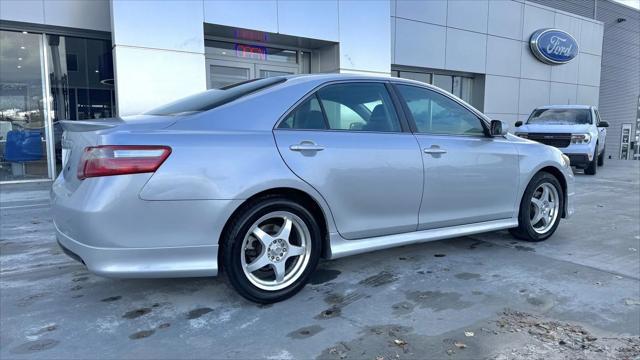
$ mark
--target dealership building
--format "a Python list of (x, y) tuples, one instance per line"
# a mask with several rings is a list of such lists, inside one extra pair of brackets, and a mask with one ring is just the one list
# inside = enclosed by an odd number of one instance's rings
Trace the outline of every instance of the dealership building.
[[(361, 1), (343, 0), (305, 1), (262, 0), (258, 1), (205, 0), (157, 1), (118, 0), (0, 0), (0, 183), (51, 180), (60, 170), (60, 120), (80, 120), (137, 114), (177, 98), (253, 78), (293, 74), (332, 72), (398, 76), (433, 84), (460, 97), (489, 116), (512, 124), (525, 119), (535, 107), (551, 104), (583, 104), (599, 106), (602, 119), (609, 122), (606, 158), (634, 159), (640, 132), (640, 11), (609, 0), (497, 0)], [(531, 43), (532, 35), (545, 29), (556, 29), (569, 38), (568, 61), (554, 62), (533, 53)]]

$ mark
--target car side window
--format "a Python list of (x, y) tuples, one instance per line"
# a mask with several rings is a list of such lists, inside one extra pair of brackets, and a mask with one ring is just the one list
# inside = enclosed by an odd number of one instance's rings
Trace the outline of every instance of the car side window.
[(325, 119), (316, 95), (312, 96), (290, 113), (280, 124), (277, 128), (284, 129), (297, 129), (318, 130), (322, 130), (326, 129)]
[(601, 119), (600, 118), (599, 112), (598, 110), (594, 110), (594, 111), (596, 115), (596, 126), (599, 126), (600, 124)]
[(431, 90), (414, 86), (406, 85), (396, 85), (398, 90), (404, 99), (416, 124), (417, 132), (422, 133), (438, 134), (461, 135), (484, 135), (484, 129), (479, 118), (474, 114), (453, 100), (448, 97)]
[(397, 132), (401, 131), (400, 123), (388, 92), (384, 83), (347, 83), (331, 85), (321, 88), (317, 93), (324, 109), (328, 124), (330, 129), (335, 130), (367, 131), (382, 132)]

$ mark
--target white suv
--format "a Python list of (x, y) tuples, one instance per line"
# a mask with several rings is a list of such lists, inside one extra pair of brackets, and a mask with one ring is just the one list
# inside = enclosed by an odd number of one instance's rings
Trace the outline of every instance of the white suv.
[(606, 121), (602, 121), (596, 107), (584, 105), (552, 105), (535, 108), (524, 125), (521, 120), (515, 123), (517, 136), (540, 142), (558, 148), (570, 158), (571, 165), (583, 169), (587, 175), (595, 175), (598, 167), (604, 164), (606, 129), (609, 125)]

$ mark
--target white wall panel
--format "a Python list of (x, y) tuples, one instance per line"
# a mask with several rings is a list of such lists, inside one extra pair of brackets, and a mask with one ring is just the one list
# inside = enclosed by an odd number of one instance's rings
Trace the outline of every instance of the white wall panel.
[(595, 87), (589, 86), (578, 85), (577, 96), (577, 104), (598, 106), (599, 94), (599, 87)]
[(391, 42), (390, 46), (391, 56), (391, 63), (393, 64), (397, 63), (395, 61), (395, 52), (396, 32), (396, 19), (395, 17), (391, 17), (391, 22), (390, 26), (391, 34)]
[(516, 78), (499, 76), (487, 75), (485, 78), (485, 96), (484, 111), (490, 113), (518, 113), (518, 102), (520, 79)]
[(569, 83), (574, 84), (578, 84), (578, 75), (579, 59), (575, 57), (573, 60), (565, 64), (559, 65), (551, 66), (551, 81)]
[(44, 1), (45, 24), (49, 25), (62, 26), (75, 28), (88, 29), (103, 31), (111, 31), (111, 22), (110, 5), (109, 0), (93, 0), (89, 1), (67, 0), (57, 0), (53, 1)]
[(580, 48), (580, 43), (581, 23), (585, 20), (580, 20), (580, 19), (572, 16), (557, 12), (555, 15), (555, 23), (554, 27), (561, 30), (565, 31), (574, 37), (579, 43)]
[(553, 28), (555, 24), (555, 12), (547, 9), (525, 3), (524, 8), (523, 29), (522, 40), (528, 41), (532, 33), (538, 29), (547, 28)]
[(521, 40), (522, 38), (523, 10), (524, 4), (514, 1), (489, 1), (489, 8), (488, 31), (489, 34)]
[(521, 76), (524, 78), (542, 80), (549, 81), (551, 76), (551, 66), (543, 63), (536, 58), (531, 52), (528, 42), (522, 42), (521, 69)]
[(485, 33), (487, 32), (488, 14), (488, 0), (456, 0), (454, 1), (449, 1), (447, 11), (447, 26), (450, 27)]
[(396, 47), (395, 59), (397, 64), (443, 69), (445, 65), (445, 56), (446, 28), (441, 26), (428, 24), (396, 18)]
[(529, 114), (534, 108), (545, 105), (548, 105), (550, 101), (550, 83), (546, 81), (542, 81), (525, 79), (520, 79), (519, 106), (519, 114)]
[(585, 52), (596, 55), (602, 55), (603, 25), (586, 21), (581, 23), (581, 30), (579, 38), (580, 51)]
[(0, 19), (4, 20), (37, 23), (41, 24), (44, 23), (44, 0), (0, 0)]
[(447, 34), (446, 59), (445, 68), (451, 70), (465, 71), (477, 73), (484, 73), (486, 69), (486, 61), (487, 35), (478, 33), (451, 28), (447, 28)]
[(599, 86), (600, 84), (600, 72), (601, 58), (602, 57), (585, 53), (580, 53), (576, 59), (579, 63), (578, 68), (578, 83), (582, 85)]
[(390, 46), (389, 48), (391, 34), (390, 11), (388, 3), (380, 1), (341, 1), (339, 3), (339, 19), (340, 37), (339, 41), (340, 53), (340, 69), (390, 74)]
[(570, 104), (576, 104), (577, 89), (577, 85), (573, 84), (560, 83), (554, 82), (550, 82), (550, 104), (557, 104), (561, 105)]
[(155, 2), (140, 0), (114, 0), (112, 4), (113, 28), (113, 42), (115, 46), (122, 45), (171, 50), (204, 53), (203, 7), (202, 1), (190, 0), (171, 0)]
[(396, 11), (396, 16), (402, 18), (409, 19), (441, 25), (445, 25), (447, 17), (447, 0), (432, 0), (428, 1), (412, 0), (397, 0)]
[(495, 36), (489, 35), (487, 42), (487, 60), (486, 73), (489, 74), (502, 75), (516, 77), (520, 77), (521, 56), (522, 48), (522, 42), (519, 40), (513, 40)]
[(198, 92), (206, 90), (205, 63), (204, 55), (184, 52), (139, 48), (123, 46), (116, 46), (114, 50), (116, 81), (116, 90), (119, 115), (138, 114), (179, 98)]
[[(311, 0), (297, 0), (295, 1), (278, 1), (277, 8), (278, 32), (284, 34), (333, 41), (338, 41), (339, 37), (338, 16), (338, 0), (315, 1)], [(385, 13), (388, 17), (390, 9), (387, 3)], [(367, 16), (358, 16), (363, 19), (367, 18), (371, 14), (367, 12)], [(347, 16), (350, 14), (345, 14), (341, 13), (341, 16)], [(375, 24), (381, 27), (382, 24)]]
[[(204, 21), (208, 23), (217, 24), (263, 31), (274, 32), (278, 32), (278, 12), (276, 0), (217, 0), (213, 1), (204, 1)], [(200, 5), (203, 6), (203, 1), (200, 0)]]

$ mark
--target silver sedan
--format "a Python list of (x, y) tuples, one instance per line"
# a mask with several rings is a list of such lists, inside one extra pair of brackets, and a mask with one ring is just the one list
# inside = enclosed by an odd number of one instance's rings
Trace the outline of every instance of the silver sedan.
[(332, 74), (259, 79), (193, 95), (136, 117), (64, 122), (63, 148), (64, 168), (52, 187), (53, 216), (60, 247), (96, 274), (114, 277), (172, 277), (215, 276), (221, 268), (239, 294), (260, 303), (276, 302), (292, 296), (304, 286), (321, 258), (331, 259), (391, 247), (508, 228), (519, 239), (543, 241), (553, 234), (562, 218), (572, 215), (573, 176), (568, 159), (557, 149), (507, 134), (499, 120), (491, 120), (458, 98), (429, 85), (404, 79)]

